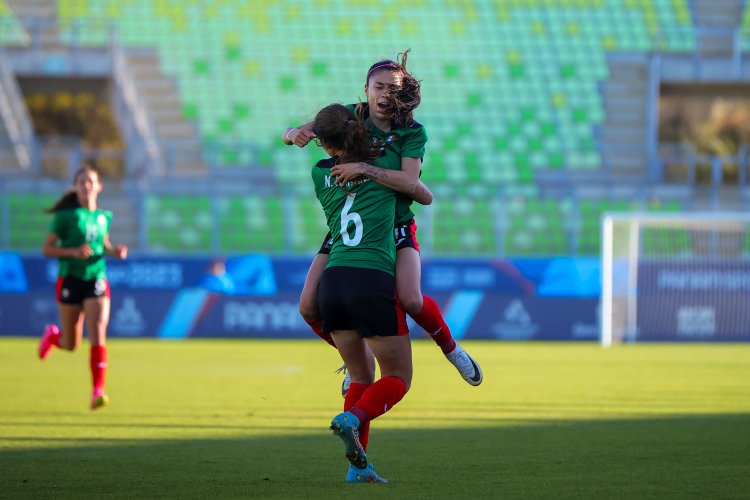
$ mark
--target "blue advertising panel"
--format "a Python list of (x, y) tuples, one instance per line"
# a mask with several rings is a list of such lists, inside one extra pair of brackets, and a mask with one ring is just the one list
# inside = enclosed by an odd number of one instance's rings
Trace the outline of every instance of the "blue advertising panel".
[[(108, 333), (112, 337), (155, 337), (177, 339), (192, 337), (280, 338), (315, 338), (298, 313), (298, 299), (312, 258), (271, 258), (266, 255), (241, 255), (221, 258), (132, 257), (124, 261), (108, 260), (108, 276), (112, 289), (112, 309)], [(535, 339), (592, 340), (598, 337), (598, 265), (595, 259), (440, 260), (427, 260), (423, 267), (423, 291), (437, 300), (455, 337), (473, 339), (528, 340)], [(0, 335), (38, 335), (45, 324), (58, 322), (54, 290), (57, 273), (57, 261), (39, 256), (25, 257), (7, 253), (0, 255)], [(414, 337), (427, 335), (410, 320)]]
[(750, 299), (750, 263), (724, 260), (705, 260), (699, 267), (679, 262), (642, 262), (638, 268), (638, 305), (636, 314), (638, 340), (671, 341), (750, 341), (750, 308), (746, 307)]

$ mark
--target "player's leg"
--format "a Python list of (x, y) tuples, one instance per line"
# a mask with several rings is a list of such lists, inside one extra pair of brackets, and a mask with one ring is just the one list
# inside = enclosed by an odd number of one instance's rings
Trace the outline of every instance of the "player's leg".
[(397, 251), (396, 281), (399, 300), (405, 312), (411, 316), (418, 325), (424, 329), (441, 349), (445, 356), (456, 368), (467, 383), (475, 386), (480, 384), (483, 378), (481, 370), (478, 364), (454, 339), (443, 317), (438, 305), (431, 297), (422, 295), (421, 288), (421, 261), (417, 244), (413, 246), (404, 246)]
[[(374, 380), (375, 365), (365, 346), (365, 342), (355, 330), (336, 330), (332, 332), (332, 336), (343, 360), (347, 366), (356, 392), (361, 387), (368, 388)], [(331, 422), (331, 430), (343, 440), (345, 447), (345, 456), (356, 469), (365, 469), (368, 464), (365, 449), (360, 440), (360, 423), (348, 410), (347, 406), (351, 405), (352, 399), (350, 395), (345, 401), (345, 412), (338, 415)]]
[(96, 297), (90, 297), (84, 300), (84, 310), (90, 343), (90, 367), (93, 388), (91, 402), (91, 409), (97, 409), (107, 405), (108, 397), (104, 391), (106, 379), (107, 363), (107, 356), (106, 335), (110, 314), (111, 304), (109, 294), (109, 284), (104, 280), (97, 280), (104, 289), (96, 291)]
[(318, 287), (322, 273), (325, 269), (329, 259), (329, 255), (320, 251), (314, 258), (308, 271), (299, 301), (299, 311), (304, 320), (318, 336), (334, 347), (335, 345), (329, 334), (322, 331), (322, 321), (318, 305)]
[(399, 336), (373, 336), (367, 338), (367, 342), (375, 357), (380, 368), (381, 378), (368, 387), (350, 410), (360, 420), (360, 424), (373, 420), (388, 411), (400, 401), (409, 389), (413, 373), (410, 338), (407, 334)]
[[(60, 328), (55, 339), (50, 342), (61, 349), (69, 351), (75, 351), (81, 342), (83, 333), (83, 310), (82, 305), (58, 303), (58, 308), (60, 319)], [(55, 328), (46, 328), (44, 333), (50, 332), (54, 332)]]
[(56, 288), (56, 295), (60, 320), (60, 328), (54, 324), (46, 325), (38, 347), (38, 357), (43, 360), (47, 358), (54, 347), (71, 351), (75, 350), (80, 343), (82, 336), (83, 323), (82, 306), (82, 301), (80, 293), (80, 281), (69, 278), (58, 278)]
[[(334, 419), (333, 425), (339, 424), (343, 427), (349, 422), (359, 430), (360, 444), (366, 436), (365, 430), (371, 421), (386, 412), (402, 399), (411, 381), (412, 373), (411, 350), (404, 312), (395, 296), (395, 281), (393, 276), (385, 272), (367, 269), (359, 269), (351, 272), (348, 282), (342, 282), (341, 286), (347, 285), (344, 299), (347, 314), (359, 334), (364, 336), (380, 367), (381, 378), (369, 386), (361, 388), (361, 395), (358, 399), (351, 395), (347, 395), (347, 411)], [(346, 480), (351, 480), (352, 476), (366, 477), (368, 481), (376, 481), (374, 472), (364, 471), (362, 464), (353, 464), (358, 470), (350, 470)]]

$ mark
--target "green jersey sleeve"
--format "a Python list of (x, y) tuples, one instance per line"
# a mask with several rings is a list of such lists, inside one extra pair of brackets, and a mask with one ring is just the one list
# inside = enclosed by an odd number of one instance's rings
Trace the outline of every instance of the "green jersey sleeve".
[(403, 135), (403, 141), (401, 147), (401, 157), (418, 158), (423, 159), (425, 152), (425, 146), (428, 139), (425, 128), (419, 123), (416, 122), (409, 130), (409, 132)]

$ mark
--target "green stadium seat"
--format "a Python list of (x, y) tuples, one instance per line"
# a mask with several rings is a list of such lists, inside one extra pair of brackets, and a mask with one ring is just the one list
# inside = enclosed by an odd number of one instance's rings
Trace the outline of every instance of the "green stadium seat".
[(8, 220), (9, 224), (8, 245), (10, 250), (21, 251), (39, 251), (52, 221), (52, 215), (44, 212), (54, 204), (57, 198), (51, 195), (35, 193), (29, 194), (8, 194)]
[(471, 256), (491, 256), (497, 254), (497, 244), (495, 235), (493, 209), (490, 201), (467, 198), (448, 200), (440, 200), (433, 204), (434, 213), (433, 222), (433, 252), (444, 255)]
[(214, 216), (209, 198), (202, 196), (174, 196), (170, 195), (158, 196), (147, 196), (144, 202), (144, 218), (146, 223), (149, 246), (153, 251), (158, 249), (178, 253), (209, 253), (214, 249), (213, 238)]

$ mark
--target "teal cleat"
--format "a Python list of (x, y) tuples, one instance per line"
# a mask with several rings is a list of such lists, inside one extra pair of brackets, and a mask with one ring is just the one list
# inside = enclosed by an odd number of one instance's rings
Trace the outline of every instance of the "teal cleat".
[(345, 445), (345, 456), (356, 469), (363, 469), (367, 468), (368, 462), (366, 454), (359, 440), (359, 435), (358, 431), (360, 423), (356, 415), (350, 412), (344, 412), (333, 418), (330, 427), (334, 434), (340, 437), (343, 441)]
[(357, 469), (354, 465), (350, 465), (346, 478), (346, 483), (388, 483), (388, 480), (381, 477), (375, 472), (374, 465), (370, 463), (365, 469)]

